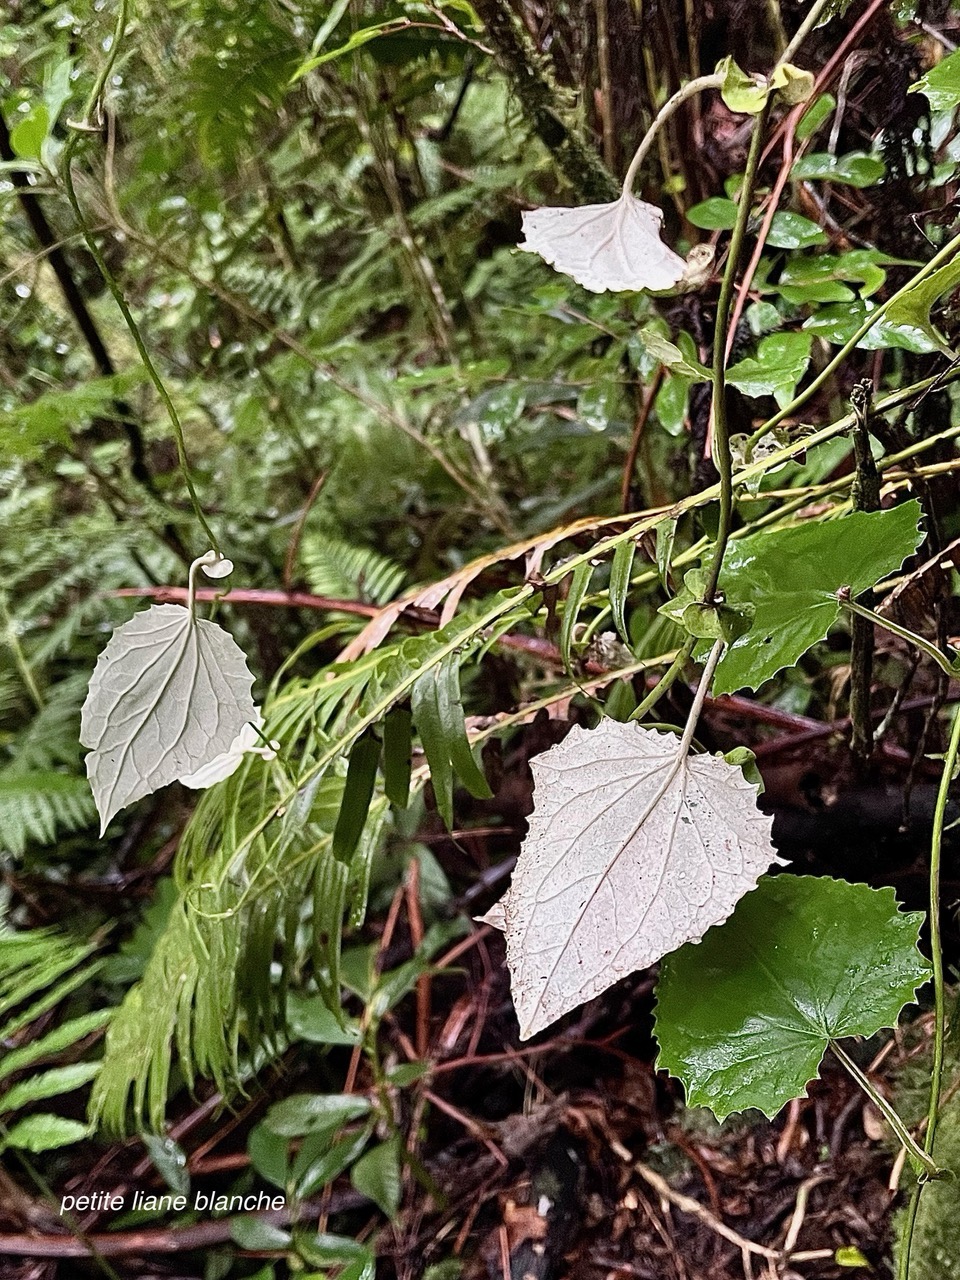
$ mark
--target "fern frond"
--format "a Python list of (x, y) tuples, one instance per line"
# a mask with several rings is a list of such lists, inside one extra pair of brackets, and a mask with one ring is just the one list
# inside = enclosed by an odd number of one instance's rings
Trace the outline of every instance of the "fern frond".
[(95, 813), (91, 792), (85, 779), (51, 771), (20, 771), (9, 768), (0, 773), (0, 846), (15, 856), (21, 856), (30, 840), (46, 845), (53, 842), (59, 832), (78, 831), (93, 822)]
[(304, 538), (301, 554), (305, 575), (311, 590), (317, 594), (359, 600), (381, 605), (393, 599), (404, 584), (405, 572), (399, 565), (370, 548), (353, 546), (344, 540), (322, 534), (309, 534)]

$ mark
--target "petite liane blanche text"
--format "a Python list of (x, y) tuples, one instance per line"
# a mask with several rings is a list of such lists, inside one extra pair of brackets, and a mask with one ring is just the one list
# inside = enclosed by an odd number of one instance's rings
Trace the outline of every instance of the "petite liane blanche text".
[[(124, 1195), (103, 1191), (89, 1194), (62, 1197), (60, 1209), (61, 1214), (76, 1211), (121, 1211), (182, 1212), (188, 1208), (189, 1198), (182, 1194), (148, 1194), (141, 1190), (136, 1190), (129, 1205)], [(233, 1213), (284, 1209), (286, 1203), (286, 1196), (262, 1192), (238, 1196), (198, 1192), (194, 1194), (191, 1206), (194, 1211), (223, 1212)]]

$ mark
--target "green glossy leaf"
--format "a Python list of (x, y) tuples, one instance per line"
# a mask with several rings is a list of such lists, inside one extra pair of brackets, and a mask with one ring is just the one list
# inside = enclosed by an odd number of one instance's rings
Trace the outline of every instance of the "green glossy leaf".
[(89, 1136), (90, 1130), (88, 1125), (49, 1113), (38, 1113), (26, 1117), (10, 1128), (1, 1146), (27, 1150), (36, 1153), (59, 1148), (79, 1141)]
[(662, 426), (669, 436), (677, 437), (683, 431), (686, 418), (690, 389), (690, 380), (669, 373), (658, 391), (655, 401), (655, 411)]
[(717, 63), (716, 72), (724, 76), (724, 81), (720, 91), (725, 104), (732, 112), (744, 114), (756, 114), (761, 111), (769, 96), (770, 88), (767, 83), (745, 73), (730, 56)]
[(334, 1180), (361, 1155), (371, 1136), (371, 1129), (367, 1127), (357, 1133), (348, 1135), (330, 1144), (332, 1130), (315, 1134), (304, 1143), (292, 1167), (291, 1175), (298, 1197), (304, 1198), (313, 1194)]
[(42, 146), (48, 135), (50, 124), (50, 114), (45, 103), (35, 103), (27, 113), (19, 117), (17, 122), (10, 131), (10, 144), (14, 154), (23, 159), (41, 160)]
[(631, 540), (618, 545), (612, 561), (609, 594), (612, 615), (617, 631), (625, 643), (629, 643), (629, 635), (625, 619), (625, 604), (630, 585), (630, 580), (637, 544)]
[(711, 371), (695, 359), (695, 346), (687, 334), (680, 334), (678, 340), (685, 339), (691, 354), (685, 354), (679, 346), (667, 340), (651, 326), (640, 331), (639, 337), (649, 354), (659, 363), (669, 369), (672, 373), (694, 381), (710, 381)]
[(383, 728), (383, 754), (384, 788), (389, 801), (398, 809), (405, 809), (408, 803), (411, 772), (411, 738), (412, 718), (408, 707), (399, 706), (392, 709), (385, 718)]
[(931, 108), (935, 111), (948, 111), (956, 107), (960, 101), (960, 53), (954, 53), (942, 60), (922, 76), (916, 83), (909, 87), (908, 92), (921, 92), (928, 98)]
[(361, 1031), (356, 1019), (345, 1018), (342, 1026), (321, 996), (304, 996), (291, 992), (287, 1004), (287, 1022), (290, 1033), (293, 1038), (310, 1043), (329, 1045), (354, 1045), (360, 1042)]
[(188, 1195), (190, 1190), (190, 1177), (187, 1161), (187, 1154), (177, 1141), (168, 1135), (144, 1134), (142, 1138), (155, 1168), (160, 1174), (166, 1184), (176, 1195)]
[(785, 300), (795, 305), (810, 303), (822, 304), (829, 303), (852, 302), (856, 296), (853, 290), (837, 281), (825, 281), (799, 285), (780, 285), (778, 292)]
[(886, 311), (886, 323), (919, 329), (935, 348), (953, 357), (953, 353), (943, 337), (933, 324), (930, 316), (931, 310), (940, 297), (953, 291), (960, 285), (960, 254), (951, 261), (914, 286), (901, 298), (895, 301)]
[(436, 668), (426, 672), (415, 683), (412, 690), (412, 714), (428, 760), (438, 809), (449, 829), (453, 823), (453, 777), (454, 771), (472, 795), (483, 798), (492, 794), (481, 769), (474, 758), (467, 738), (459, 684), (459, 667), (457, 657), (452, 654)]
[(820, 180), (862, 188), (873, 186), (885, 176), (885, 166), (882, 160), (862, 152), (852, 152), (842, 156), (837, 156), (824, 152), (808, 153), (795, 162), (791, 170), (791, 179), (802, 180)]
[(273, 1185), (282, 1189), (286, 1188), (288, 1176), (288, 1138), (274, 1133), (262, 1121), (250, 1133), (247, 1144), (247, 1150), (253, 1168), (260, 1176)]
[(344, 863), (350, 859), (359, 842), (367, 817), (373, 794), (381, 750), (381, 742), (372, 732), (367, 732), (359, 738), (351, 751), (340, 810), (332, 840), (333, 855)]
[(830, 93), (825, 93), (818, 96), (801, 118), (796, 129), (796, 138), (801, 141), (811, 137), (822, 124), (829, 118), (836, 106), (836, 99)]
[(351, 1182), (356, 1190), (374, 1202), (389, 1219), (395, 1218), (399, 1209), (401, 1193), (401, 1146), (399, 1136), (395, 1136), (369, 1150), (358, 1160), (351, 1171)]
[(801, 1095), (817, 1071), (828, 1041), (895, 1026), (901, 1010), (929, 976), (929, 965), (916, 946), (924, 914), (900, 912), (892, 888), (877, 889), (822, 877), (782, 875), (767, 878), (741, 900), (730, 919), (709, 931), (699, 945), (688, 944), (664, 960), (658, 987), (655, 1030), (661, 1048), (657, 1065), (684, 1081), (688, 1105), (707, 1105), (721, 1120), (733, 1112), (755, 1107), (771, 1118), (788, 1101)]
[(923, 539), (918, 527), (921, 511), (919, 504), (913, 499), (890, 510), (870, 513), (856, 512), (839, 518), (734, 540), (727, 550), (719, 583), (729, 606), (754, 610), (751, 627), (732, 641), (718, 664), (713, 687), (714, 694), (731, 693), (741, 688), (756, 689), (783, 667), (794, 665), (805, 651), (824, 638), (840, 614), (837, 589), (848, 585), (856, 596), (877, 583), (884, 575), (896, 572)]
[(270, 1132), (286, 1137), (298, 1137), (338, 1126), (368, 1113), (371, 1106), (369, 1099), (358, 1095), (336, 1094), (304, 1094), (293, 1094), (270, 1107), (264, 1121)]
[(577, 414), (581, 421), (593, 431), (605, 431), (614, 417), (622, 395), (621, 387), (612, 378), (591, 384), (582, 390), (577, 401)]
[[(845, 345), (875, 307), (862, 301), (838, 306), (826, 305), (803, 323), (804, 330), (834, 345)], [(878, 320), (857, 344), (858, 348), (868, 350), (893, 348), (906, 350), (919, 354), (927, 354), (938, 350), (937, 344), (929, 339), (922, 329), (912, 325), (893, 325), (886, 316)]]
[(829, 238), (814, 222), (800, 214), (788, 211), (781, 211), (774, 214), (766, 244), (774, 248), (794, 250), (827, 243)]
[(231, 1218), (230, 1228), (231, 1238), (240, 1248), (251, 1251), (281, 1251), (289, 1248), (292, 1242), (292, 1235), (284, 1229), (254, 1215), (244, 1215)]
[(806, 369), (812, 345), (812, 336), (804, 332), (776, 332), (760, 339), (755, 357), (749, 357), (730, 367), (727, 372), (727, 381), (748, 396), (755, 398), (767, 395), (773, 395), (782, 408), (793, 396), (796, 386)]
[[(327, 1266), (339, 1263), (373, 1263), (374, 1257), (369, 1247), (351, 1238), (323, 1233), (311, 1236), (297, 1235), (297, 1247), (307, 1262), (314, 1266)], [(346, 1271), (338, 1272), (339, 1280), (346, 1276)]]
[(691, 207), (687, 214), (688, 220), (696, 227), (708, 230), (731, 230), (735, 223), (737, 208), (736, 201), (720, 197), (711, 197)]

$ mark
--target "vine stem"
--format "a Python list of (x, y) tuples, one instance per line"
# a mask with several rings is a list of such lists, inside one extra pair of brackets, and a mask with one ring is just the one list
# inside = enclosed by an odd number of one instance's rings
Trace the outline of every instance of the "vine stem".
[(723, 560), (731, 532), (733, 503), (733, 462), (730, 447), (726, 413), (726, 339), (737, 271), (751, 210), (753, 192), (759, 166), (765, 125), (769, 110), (769, 99), (755, 118), (745, 172), (718, 302), (713, 344), (712, 389), (711, 414), (714, 432), (714, 455), (720, 482), (720, 518), (714, 555), (704, 595), (704, 603), (713, 604)]
[(691, 746), (701, 711), (712, 681), (715, 670), (725, 646), (725, 641), (719, 638), (713, 645), (704, 668), (687, 720), (678, 750), (678, 761), (684, 761)]
[(926, 1176), (932, 1178), (938, 1177), (942, 1173), (928, 1152), (917, 1143), (901, 1116), (836, 1040), (829, 1043), (835, 1055), (854, 1080), (885, 1118), (908, 1154), (912, 1164), (923, 1170)]
[(123, 317), (144, 367), (165, 409), (172, 426), (176, 443), (179, 467), (197, 519), (215, 551), (220, 555), (220, 545), (203, 512), (189, 466), (183, 429), (177, 410), (162, 378), (148, 350), (140, 330), (115, 277), (106, 262), (82, 210), (73, 180), (72, 163), (81, 135), (96, 128), (94, 121), (99, 110), (102, 96), (119, 54), (120, 46), (128, 25), (130, 0), (120, 0), (109, 52), (85, 105), (83, 120), (71, 123), (72, 131), (64, 147), (61, 170), (63, 181), (68, 199), (84, 240), (106, 285)]
[[(940, 875), (942, 840), (950, 788), (960, 754), (960, 711), (955, 711), (954, 719), (935, 806), (929, 870), (929, 922), (934, 994), (934, 1043), (927, 1120), (923, 1149), (931, 1163), (939, 1115), (943, 1067), (946, 1014), (940, 920)], [(925, 1179), (918, 1179), (912, 1190), (903, 1221), (898, 1262), (898, 1280), (909, 1280), (910, 1254), (916, 1220)]]
[(840, 599), (841, 606), (856, 616), (864, 619), (900, 637), (932, 659), (949, 678), (956, 678), (960, 672), (940, 650), (931, 642), (915, 632), (900, 625), (851, 599)]
[(630, 163), (623, 181), (623, 193), (629, 193), (638, 172), (661, 128), (687, 100), (706, 90), (722, 87), (725, 79), (723, 75), (716, 73), (697, 77), (689, 81), (667, 100), (654, 119), (640, 143)]
[(777, 61), (777, 68), (790, 62), (813, 29), (817, 26), (825, 10), (829, 8), (834, 0), (816, 0), (791, 40)]

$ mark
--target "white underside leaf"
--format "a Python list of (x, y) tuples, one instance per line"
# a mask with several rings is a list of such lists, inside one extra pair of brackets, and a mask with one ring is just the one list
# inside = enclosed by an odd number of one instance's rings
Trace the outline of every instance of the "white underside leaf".
[(522, 225), (526, 238), (519, 248), (539, 254), (548, 263), (594, 293), (670, 289), (682, 278), (686, 263), (660, 239), (661, 210), (625, 192), (617, 201), (607, 204), (566, 207), (543, 207), (522, 214)]
[(145, 609), (116, 630), (97, 662), (82, 711), (80, 742), (91, 749), (85, 764), (104, 832), (114, 814), (140, 798), (197, 771), (230, 750), (247, 722), (256, 722), (257, 713), (250, 693), (253, 679), (241, 649), (227, 632), (210, 621), (193, 619), (185, 607), (165, 603)]
[(709, 928), (727, 919), (736, 905), (777, 858), (770, 838), (772, 818), (758, 811), (756, 786), (747, 781), (739, 768), (709, 754), (680, 757), (678, 737), (606, 718), (593, 732), (575, 726), (565, 740), (532, 761), (535, 806), (508, 892), (484, 919), (504, 931), (514, 1002), (524, 1040), (634, 971), (645, 968), (685, 943), (700, 940)]

